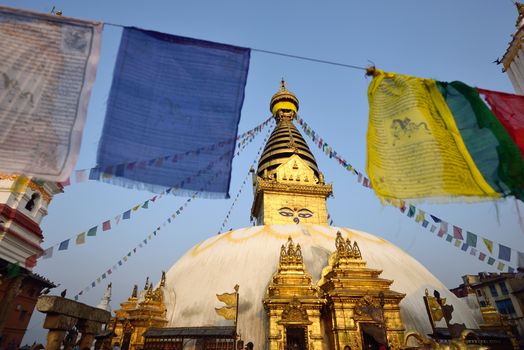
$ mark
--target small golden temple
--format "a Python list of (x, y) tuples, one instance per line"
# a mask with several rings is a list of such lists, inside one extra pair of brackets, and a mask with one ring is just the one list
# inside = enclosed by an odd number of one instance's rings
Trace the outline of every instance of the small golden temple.
[[(250, 214), (256, 225), (219, 234), (199, 243), (183, 255), (162, 277), (156, 288), (148, 281), (140, 293), (135, 286), (129, 299), (123, 302), (109, 326), (111, 346), (117, 344), (124, 350), (159, 349), (241, 349), (245, 343), (247, 349), (290, 350), (424, 349), (431, 348), (452, 349), (483, 348), (483, 339), (489, 338), (493, 349), (514, 348), (507, 333), (491, 319), (492, 329), (485, 325), (484, 330), (501, 330), (500, 337), (479, 332), (483, 319), (478, 319), (467, 305), (453, 294), (427, 269), (401, 249), (378, 236), (347, 228), (329, 226), (325, 200), (333, 194), (332, 184), (327, 183), (304, 139), (293, 123), (299, 108), (299, 100), (282, 82), (279, 91), (271, 98), (270, 109), (276, 121), (276, 126), (268, 140), (258, 164), (258, 169), (252, 171), (254, 198)], [(438, 298), (427, 295), (428, 290), (440, 292)]]

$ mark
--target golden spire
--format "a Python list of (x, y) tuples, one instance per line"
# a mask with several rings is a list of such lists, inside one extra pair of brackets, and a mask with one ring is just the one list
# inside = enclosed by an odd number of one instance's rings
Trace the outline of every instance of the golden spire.
[(265, 148), (260, 159), (257, 173), (259, 177), (264, 177), (264, 172), (270, 177), (272, 171), (282, 164), (288, 161), (291, 155), (296, 154), (305, 161), (310, 168), (314, 171), (316, 177), (319, 178), (320, 173), (315, 159), (303, 137), (291, 121), (295, 118), (297, 114), (299, 103), (295, 95), (287, 89), (284, 79), (282, 79), (279, 91), (272, 96), (270, 105), (273, 115), (277, 121), (277, 125), (266, 144)]

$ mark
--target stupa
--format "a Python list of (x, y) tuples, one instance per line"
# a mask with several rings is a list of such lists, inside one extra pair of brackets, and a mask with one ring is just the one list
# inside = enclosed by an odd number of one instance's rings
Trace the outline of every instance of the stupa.
[[(423, 335), (433, 332), (423, 299), (427, 290), (438, 290), (448, 303), (454, 306), (453, 321), (469, 328), (478, 328), (477, 322), (468, 307), (445, 287), (437, 278), (420, 263), (400, 248), (378, 236), (349, 228), (328, 226), (326, 201), (333, 193), (332, 185), (327, 183), (304, 139), (293, 123), (299, 108), (299, 101), (282, 80), (280, 90), (271, 98), (270, 107), (277, 124), (268, 140), (253, 176), (254, 201), (250, 212), (256, 226), (232, 230), (209, 238), (192, 247), (168, 270), (163, 287), (163, 302), (166, 308), (166, 327), (203, 327), (232, 326), (234, 321), (223, 318), (215, 309), (225, 305), (216, 297), (239, 286), (238, 299), (237, 332), (245, 342), (252, 342), (255, 349), (348, 349), (361, 349), (386, 343), (392, 348), (401, 348), (405, 332), (416, 331)], [(166, 339), (168, 334), (156, 331), (159, 339)]]

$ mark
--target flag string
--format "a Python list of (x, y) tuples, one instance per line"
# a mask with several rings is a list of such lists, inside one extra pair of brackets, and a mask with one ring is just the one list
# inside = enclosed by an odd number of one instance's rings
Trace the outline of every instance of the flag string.
[[(410, 218), (414, 218), (415, 222), (431, 232), (451, 243), (462, 251), (476, 257), (491, 266), (495, 266), (500, 271), (506, 270), (509, 272), (514, 272), (515, 268), (512, 264), (512, 256), (519, 260), (524, 259), (524, 253), (488, 239), (482, 236), (466, 230), (457, 225), (449, 223), (435, 215), (429, 213), (403, 200), (387, 200), (387, 202), (399, 209), (402, 214), (406, 214)], [(372, 189), (372, 184), (369, 178), (356, 169), (339, 154), (316, 132), (301, 118), (301, 117), (297, 117), (298, 124), (300, 125), (304, 132), (311, 140), (325, 155), (331, 159), (335, 159), (340, 165), (357, 177), (357, 182), (368, 189)], [(498, 262), (494, 255), (495, 247), (498, 247)]]
[[(199, 191), (197, 191), (189, 198), (174, 212), (160, 225), (151, 233), (149, 234), (143, 239), (133, 248), (126, 254), (121, 258), (114, 264), (85, 287), (74, 296), (74, 300), (78, 300), (80, 296), (88, 292), (94, 288), (98, 285), (104, 280), (121, 266), (128, 261), (129, 258), (136, 254), (138, 250), (145, 247), (152, 239), (158, 235), (162, 228), (173, 222), (185, 209), (189, 204), (189, 203), (195, 199)], [(221, 175), (224, 172), (220, 169), (215, 175), (209, 182), (213, 181), (213, 179)]]
[[(367, 67), (356, 65), (343, 63), (327, 60), (316, 58), (298, 55), (282, 52), (268, 50), (257, 48), (249, 48), (250, 50), (266, 54), (285, 57), (300, 60), (329, 65), (352, 69), (367, 71), (369, 67)], [(123, 25), (110, 22), (104, 22), (104, 25), (107, 25), (115, 27), (124, 28), (129, 28), (130, 26)], [(137, 28), (143, 30), (149, 30), (145, 29), (136, 27)]]
[(197, 156), (202, 152), (216, 150), (234, 142), (238, 141), (239, 147), (249, 142), (271, 122), (274, 118), (270, 117), (262, 123), (234, 138), (218, 142), (192, 150), (180, 153), (157, 157), (145, 160), (134, 160), (119, 164), (104, 167), (103, 169), (99, 167), (95, 167), (88, 169), (80, 169), (74, 171), (74, 175), (61, 183), (65, 188), (73, 183), (81, 183), (90, 180), (110, 179), (114, 176), (124, 176), (126, 171), (132, 171), (136, 168), (140, 169), (144, 169), (148, 167), (162, 167), (167, 162), (176, 163), (189, 156)]
[(241, 194), (250, 174), (251, 174), (252, 170), (256, 165), (259, 157), (270, 135), (272, 130), (269, 129), (267, 134), (262, 143), (255, 157), (251, 164), (250, 168), (245, 176), (239, 189), (226, 215), (217, 234), (221, 233), (228, 222), (230, 217), (230, 215), (238, 200), (240, 195)]
[[(129, 258), (137, 254), (138, 249), (144, 248), (152, 239), (158, 235), (161, 230), (159, 225), (153, 232), (148, 235), (143, 239), (133, 248), (125, 255), (122, 257), (114, 264), (103, 273), (101, 274), (94, 280), (74, 296), (74, 300), (78, 300), (80, 296), (86, 293), (98, 285), (121, 266), (128, 261)], [(168, 219), (161, 224), (162, 227), (164, 227), (169, 223), (173, 222), (173, 221), (187, 206), (191, 201), (195, 199), (197, 192), (190, 198), (186, 200), (184, 204), (179, 207)]]
[[(64, 251), (69, 249), (70, 242), (74, 240), (76, 246), (86, 244), (86, 237), (95, 237), (100, 227), (104, 231), (109, 231), (123, 220), (128, 220), (132, 217), (132, 213), (134, 213), (141, 209), (148, 209), (150, 204), (161, 198), (166, 194), (174, 193), (185, 182), (190, 182), (192, 177), (188, 177), (180, 183), (163, 191), (158, 195), (156, 195), (130, 208), (117, 215), (112, 219), (104, 220), (101, 224), (93, 226), (91, 228), (53, 245), (45, 249), (41, 257), (44, 259), (48, 259), (54, 256), (55, 249), (58, 251)], [(255, 133), (250, 136), (248, 141), (239, 146), (239, 150), (235, 153), (233, 157), (238, 156), (245, 149), (247, 145), (251, 143), (258, 134), (259, 133)], [(212, 161), (204, 168), (199, 171), (194, 177), (198, 177), (212, 169), (215, 161)], [(28, 262), (34, 261), (34, 259), (41, 258), (33, 256), (32, 259), (28, 257)], [(227, 151), (222, 157), (226, 156), (231, 151)]]

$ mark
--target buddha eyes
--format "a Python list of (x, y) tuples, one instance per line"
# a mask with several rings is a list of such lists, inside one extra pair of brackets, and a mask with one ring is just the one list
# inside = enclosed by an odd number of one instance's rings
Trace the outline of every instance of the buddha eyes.
[(291, 208), (283, 207), (284, 208), (280, 208), (278, 212), (281, 216), (288, 217), (292, 217), (297, 213), (298, 218), (309, 218), (313, 216), (313, 213), (309, 210), (308, 209), (292, 210)]
[(303, 218), (309, 218), (313, 216), (313, 213), (310, 211), (306, 209), (300, 209), (298, 213), (298, 217)]
[(294, 215), (293, 211), (289, 208), (283, 208), (279, 209), (279, 214), (285, 217), (292, 217)]

